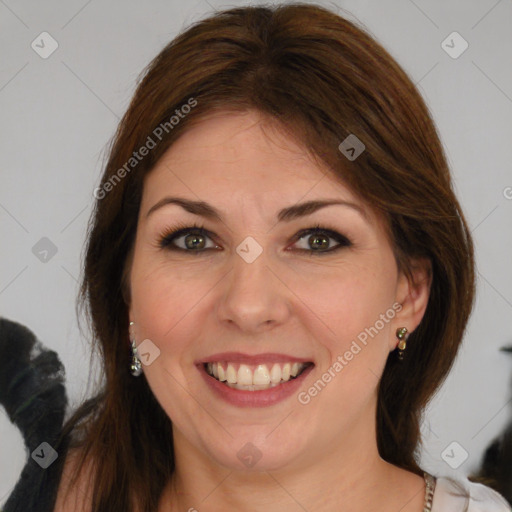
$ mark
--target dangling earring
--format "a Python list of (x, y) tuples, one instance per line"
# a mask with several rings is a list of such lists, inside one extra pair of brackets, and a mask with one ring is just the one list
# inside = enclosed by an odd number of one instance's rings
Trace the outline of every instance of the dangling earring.
[(130, 371), (133, 376), (136, 377), (140, 376), (142, 372), (142, 366), (141, 362), (138, 357), (137, 353), (137, 349), (135, 343), (135, 337), (132, 330), (134, 322), (130, 322), (130, 335), (131, 341), (132, 361), (130, 365)]
[(398, 339), (399, 340), (397, 345), (398, 351), (398, 357), (401, 362), (403, 359), (404, 352), (406, 348), (406, 335), (408, 331), (406, 327), (397, 328), (396, 335)]

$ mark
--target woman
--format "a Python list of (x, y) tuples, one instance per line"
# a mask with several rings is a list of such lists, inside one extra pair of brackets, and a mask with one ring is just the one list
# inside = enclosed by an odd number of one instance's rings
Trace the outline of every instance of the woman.
[(511, 509), (497, 493), (481, 484), (426, 475), (417, 462), (422, 411), (452, 368), (474, 301), (474, 260), (472, 238), (452, 187), (446, 159), (428, 110), (412, 82), (385, 50), (356, 25), (323, 8), (304, 3), (273, 7), (244, 7), (221, 12), (190, 27), (167, 46), (148, 67), (117, 132), (96, 198), (86, 252), (82, 291), (105, 370), (104, 388), (69, 419), (62, 435), (64, 466), (55, 505), (55, 511), (275, 510), (445, 512)]

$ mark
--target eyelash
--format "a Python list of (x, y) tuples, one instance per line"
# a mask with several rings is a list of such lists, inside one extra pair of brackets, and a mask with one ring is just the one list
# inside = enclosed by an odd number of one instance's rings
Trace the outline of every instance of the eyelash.
[[(209, 230), (204, 229), (203, 225), (194, 224), (190, 225), (179, 223), (166, 231), (158, 240), (158, 247), (163, 249), (193, 253), (199, 254), (213, 248), (208, 248), (199, 250), (183, 249), (172, 244), (174, 240), (184, 235), (192, 233), (211, 238)], [(301, 230), (294, 236), (294, 244), (307, 235), (312, 234), (324, 234), (331, 238), (335, 239), (339, 244), (333, 248), (322, 251), (318, 251), (307, 249), (297, 249), (301, 252), (309, 252), (311, 255), (333, 253), (343, 248), (352, 246), (351, 242), (348, 238), (334, 230), (318, 225), (314, 227)]]

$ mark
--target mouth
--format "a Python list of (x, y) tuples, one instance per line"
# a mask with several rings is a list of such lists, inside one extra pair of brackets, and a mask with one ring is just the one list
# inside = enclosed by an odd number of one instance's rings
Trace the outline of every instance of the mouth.
[(203, 363), (203, 368), (208, 375), (219, 382), (230, 388), (245, 391), (261, 391), (276, 387), (286, 383), (299, 377), (310, 367), (314, 365), (314, 362), (283, 361), (261, 361), (255, 364), (235, 362), (235, 361), (224, 360)]
[(212, 355), (204, 359), (195, 361), (196, 366), (208, 390), (208, 396), (219, 398), (232, 406), (246, 408), (256, 408), (272, 406), (284, 401), (296, 394), (315, 367), (315, 363), (310, 359), (297, 357), (285, 354), (267, 353), (261, 353), (257, 355), (250, 355), (239, 352), (225, 352)]

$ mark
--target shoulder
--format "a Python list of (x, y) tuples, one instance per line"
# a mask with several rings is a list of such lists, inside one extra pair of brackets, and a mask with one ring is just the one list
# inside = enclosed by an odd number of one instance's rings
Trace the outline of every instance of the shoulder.
[(76, 482), (72, 482), (78, 467), (81, 455), (81, 450), (76, 448), (70, 449), (66, 457), (58, 490), (55, 505), (54, 512), (67, 512), (70, 510), (77, 512), (90, 512), (92, 505), (92, 490), (94, 473), (92, 464), (88, 462), (82, 467), (78, 476)]
[(479, 483), (472, 482), (463, 476), (437, 477), (432, 507), (432, 512), (511, 512), (512, 508), (502, 496), (497, 492), (489, 487)]

